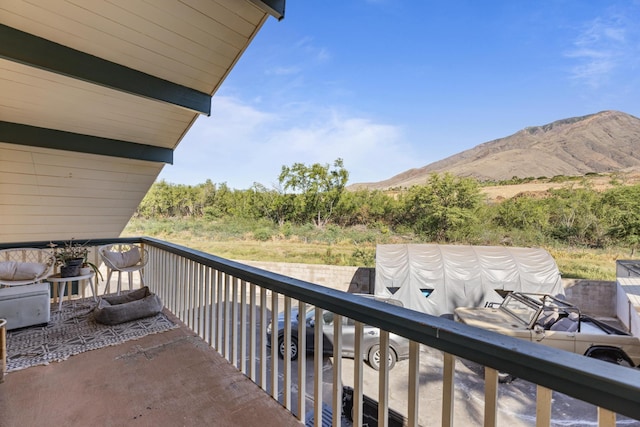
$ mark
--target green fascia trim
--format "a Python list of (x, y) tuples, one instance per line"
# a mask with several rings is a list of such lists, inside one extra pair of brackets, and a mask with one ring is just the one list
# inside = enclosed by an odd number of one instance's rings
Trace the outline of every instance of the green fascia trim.
[(156, 162), (169, 164), (173, 164), (173, 150), (165, 148), (100, 137), (93, 136), (8, 122), (0, 121), (0, 142), (69, 151)]
[(175, 105), (209, 116), (211, 112), (211, 95), (132, 69), (62, 45), (40, 37), (0, 24), (0, 57), (9, 60), (110, 88), (116, 90)]
[(250, 0), (260, 8), (270, 15), (274, 17), (279, 21), (283, 19), (285, 14), (285, 0)]

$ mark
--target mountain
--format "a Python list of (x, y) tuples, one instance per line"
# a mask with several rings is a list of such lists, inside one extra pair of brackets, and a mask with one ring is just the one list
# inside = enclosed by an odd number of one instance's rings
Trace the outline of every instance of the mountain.
[(594, 114), (560, 120), (541, 126), (528, 127), (510, 136), (483, 143), (473, 148), (417, 169), (412, 169), (380, 182), (353, 184), (349, 188), (385, 189), (403, 187), (425, 183), (431, 173), (440, 173), (449, 172), (459, 176), (472, 177), (482, 181), (497, 181), (510, 179), (515, 176), (521, 178), (531, 177), (580, 176), (590, 173), (602, 173), (640, 169), (640, 119), (631, 115), (616, 111), (604, 111)]

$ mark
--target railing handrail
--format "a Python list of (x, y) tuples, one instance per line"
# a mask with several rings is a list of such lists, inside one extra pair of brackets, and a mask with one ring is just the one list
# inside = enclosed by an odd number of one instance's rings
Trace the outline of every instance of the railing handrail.
[[(64, 244), (69, 242), (69, 239), (65, 240), (39, 241), (13, 243), (0, 243), (0, 249), (8, 249), (24, 247), (41, 248), (50, 248), (52, 244), (59, 246), (64, 246)], [(86, 246), (100, 246), (112, 243), (142, 243), (142, 237), (130, 237), (128, 238), (115, 238), (107, 239), (103, 238), (97, 239), (74, 239), (74, 242), (81, 244), (86, 244)]]

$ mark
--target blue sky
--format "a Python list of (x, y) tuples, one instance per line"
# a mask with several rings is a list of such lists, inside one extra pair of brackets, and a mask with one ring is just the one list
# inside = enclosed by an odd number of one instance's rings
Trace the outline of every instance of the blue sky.
[(491, 140), (513, 134), (523, 128), (606, 110), (619, 110), (640, 118), (640, 0), (600, 1), (568, 0), (456, 0), (446, 1), (374, 0), (349, 0), (333, 1), (287, 0), (286, 18), (279, 22), (270, 17), (214, 97), (211, 117), (200, 117), (174, 152), (174, 165), (166, 165), (159, 178), (173, 183), (198, 184), (208, 179), (244, 190), (256, 182), (274, 188), (282, 166), (299, 162), (329, 164), (341, 157), (350, 174), (349, 183), (381, 181), (411, 168), (421, 167)]

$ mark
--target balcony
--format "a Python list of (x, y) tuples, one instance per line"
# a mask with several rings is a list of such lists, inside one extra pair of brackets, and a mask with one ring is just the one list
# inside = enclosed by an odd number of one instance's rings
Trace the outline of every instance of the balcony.
[[(119, 425), (133, 423), (175, 425), (299, 425), (311, 416), (321, 425), (322, 414), (336, 425), (344, 424), (363, 425), (369, 417), (376, 417), (379, 425), (528, 425), (547, 426), (559, 423), (577, 423), (605, 426), (640, 424), (640, 372), (485, 331), (265, 271), (155, 239), (139, 238), (91, 242), (96, 245), (118, 241), (143, 243), (151, 255), (145, 271), (145, 281), (165, 304), (165, 310), (181, 324), (181, 328), (70, 357), (67, 361), (10, 373), (0, 385), (0, 408), (7, 425), (74, 424)], [(341, 334), (334, 333), (333, 357), (323, 357), (320, 323), (314, 324), (314, 353), (301, 352), (297, 361), (281, 360), (277, 355), (277, 348), (265, 345), (273, 313), (284, 312), (285, 348), (290, 348), (291, 312), (296, 307), (301, 313), (314, 308), (318, 319), (323, 309), (335, 313), (335, 332), (347, 318), (356, 322), (355, 359), (336, 357), (342, 349)], [(381, 359), (387, 360), (389, 332), (410, 339), (410, 356), (390, 370), (383, 364), (378, 372), (366, 365), (362, 355), (363, 325), (381, 328)], [(353, 410), (342, 416), (344, 385), (353, 390)], [(513, 384), (499, 384), (499, 372), (507, 372), (518, 378)], [(300, 348), (306, 348), (303, 329), (298, 338)], [(38, 245), (32, 242), (2, 247)]]

